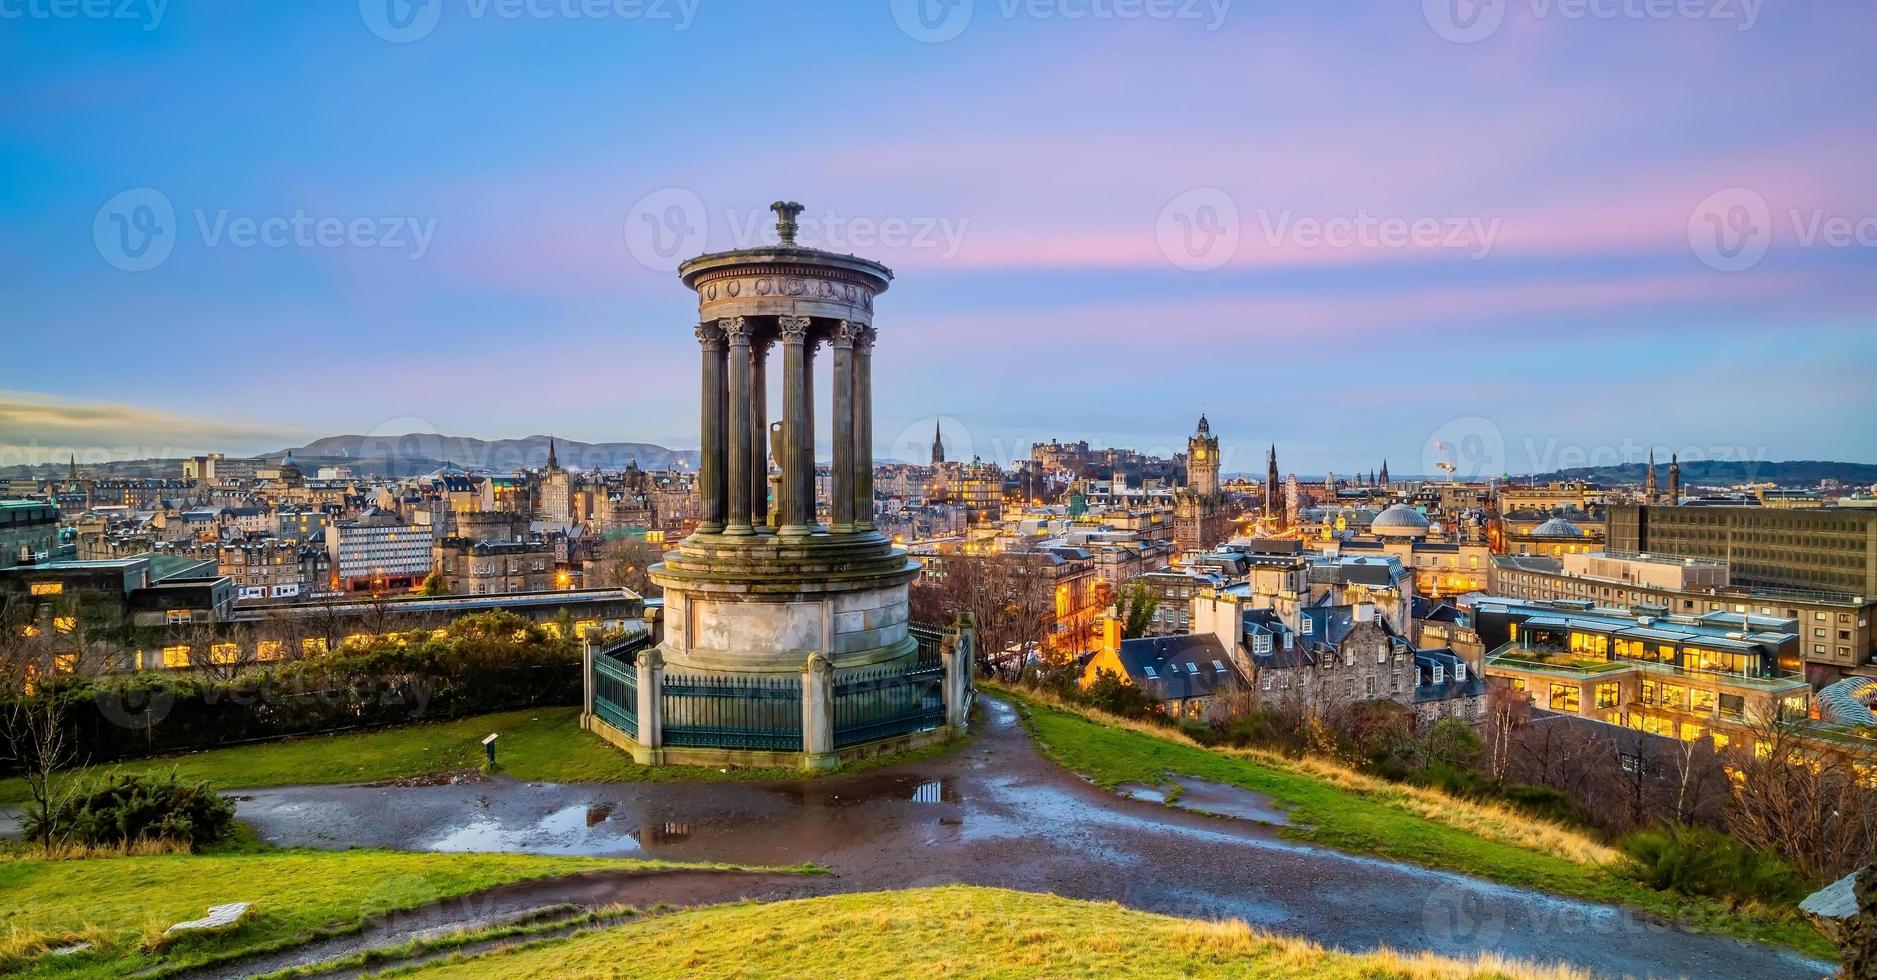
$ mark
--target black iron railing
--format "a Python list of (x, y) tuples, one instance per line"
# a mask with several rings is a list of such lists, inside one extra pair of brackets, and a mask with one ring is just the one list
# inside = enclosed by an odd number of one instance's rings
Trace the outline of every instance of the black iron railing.
[(635, 738), (638, 734), (637, 713), (637, 653), (649, 643), (649, 634), (636, 633), (603, 644), (593, 656), (594, 713), (609, 724)]
[(839, 748), (936, 728), (945, 722), (943, 664), (935, 657), (920, 660), (912, 671), (892, 666), (860, 671), (837, 680), (833, 694), (834, 747)]
[(798, 675), (771, 678), (710, 675), (666, 675), (661, 692), (664, 722), (663, 741), (669, 746), (800, 752), (803, 748), (802, 729), (802, 686)]

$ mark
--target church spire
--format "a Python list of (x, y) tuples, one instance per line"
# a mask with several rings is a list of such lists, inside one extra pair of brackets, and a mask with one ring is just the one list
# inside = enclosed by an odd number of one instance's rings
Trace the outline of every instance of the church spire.
[(944, 449), (940, 423), (935, 418), (935, 429), (931, 452), (931, 463), (935, 466), (945, 461)]
[(557, 457), (555, 438), (550, 437), (550, 442), (548, 455), (546, 465), (547, 470), (552, 471), (556, 471), (559, 469)]

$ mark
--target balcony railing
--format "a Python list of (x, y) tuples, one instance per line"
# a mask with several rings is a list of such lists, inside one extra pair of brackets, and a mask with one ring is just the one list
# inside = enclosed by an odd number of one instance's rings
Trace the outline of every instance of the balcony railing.
[(1588, 656), (1550, 648), (1528, 646), (1521, 641), (1512, 641), (1487, 653), (1485, 665), (1553, 674), (1583, 679), (1634, 668), (1654, 674), (1694, 679), (1776, 695), (1810, 689), (1810, 685), (1798, 674), (1769, 677), (1757, 677), (1725, 671), (1695, 670), (1674, 664), (1632, 659), (1595, 660)]

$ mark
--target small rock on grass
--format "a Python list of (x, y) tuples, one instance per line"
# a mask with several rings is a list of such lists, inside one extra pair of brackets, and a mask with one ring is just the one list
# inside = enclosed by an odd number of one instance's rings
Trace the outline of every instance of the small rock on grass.
[(248, 901), (211, 906), (203, 918), (176, 923), (166, 929), (164, 935), (170, 935), (182, 932), (209, 931), (230, 927), (238, 923), (247, 913), (253, 904)]

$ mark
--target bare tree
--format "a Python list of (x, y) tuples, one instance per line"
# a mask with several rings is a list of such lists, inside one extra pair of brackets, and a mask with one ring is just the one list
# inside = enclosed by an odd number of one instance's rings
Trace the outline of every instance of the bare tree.
[(1487, 775), (1497, 783), (1507, 780), (1512, 761), (1513, 733), (1531, 722), (1531, 704), (1528, 695), (1503, 683), (1493, 683), (1489, 690), (1485, 734), (1486, 750), (1483, 757), (1487, 770)]
[(1726, 812), (1726, 827), (1750, 847), (1778, 854), (1814, 880), (1834, 879), (1877, 858), (1877, 795), (1844, 753), (1822, 749), (1804, 736), (1805, 719), (1771, 711), (1750, 724), (1750, 734), (1732, 760), (1736, 779)]
[(0, 748), (9, 767), (17, 770), (27, 787), (30, 800), (26, 812), (28, 825), (37, 827), (41, 847), (49, 850), (55, 842), (54, 817), (77, 792), (80, 780), (68, 776), (68, 770), (80, 769), (77, 749), (67, 729), (65, 715), (56, 697), (41, 692), (36, 695), (23, 686), (8, 689), (0, 706)]
[(1039, 554), (1015, 553), (994, 555), (943, 555), (928, 565), (928, 573), (911, 591), (912, 618), (923, 623), (945, 623), (959, 612), (973, 612), (978, 625), (981, 666), (1007, 679), (1016, 677), (1029, 660), (1042, 659), (1056, 623), (1054, 587), (1048, 564)]
[(663, 559), (663, 552), (661, 548), (648, 542), (642, 537), (626, 537), (607, 541), (602, 547), (595, 569), (588, 582), (589, 586), (612, 588), (626, 588), (641, 596), (654, 597), (662, 595), (662, 589), (651, 580), (647, 569)]

